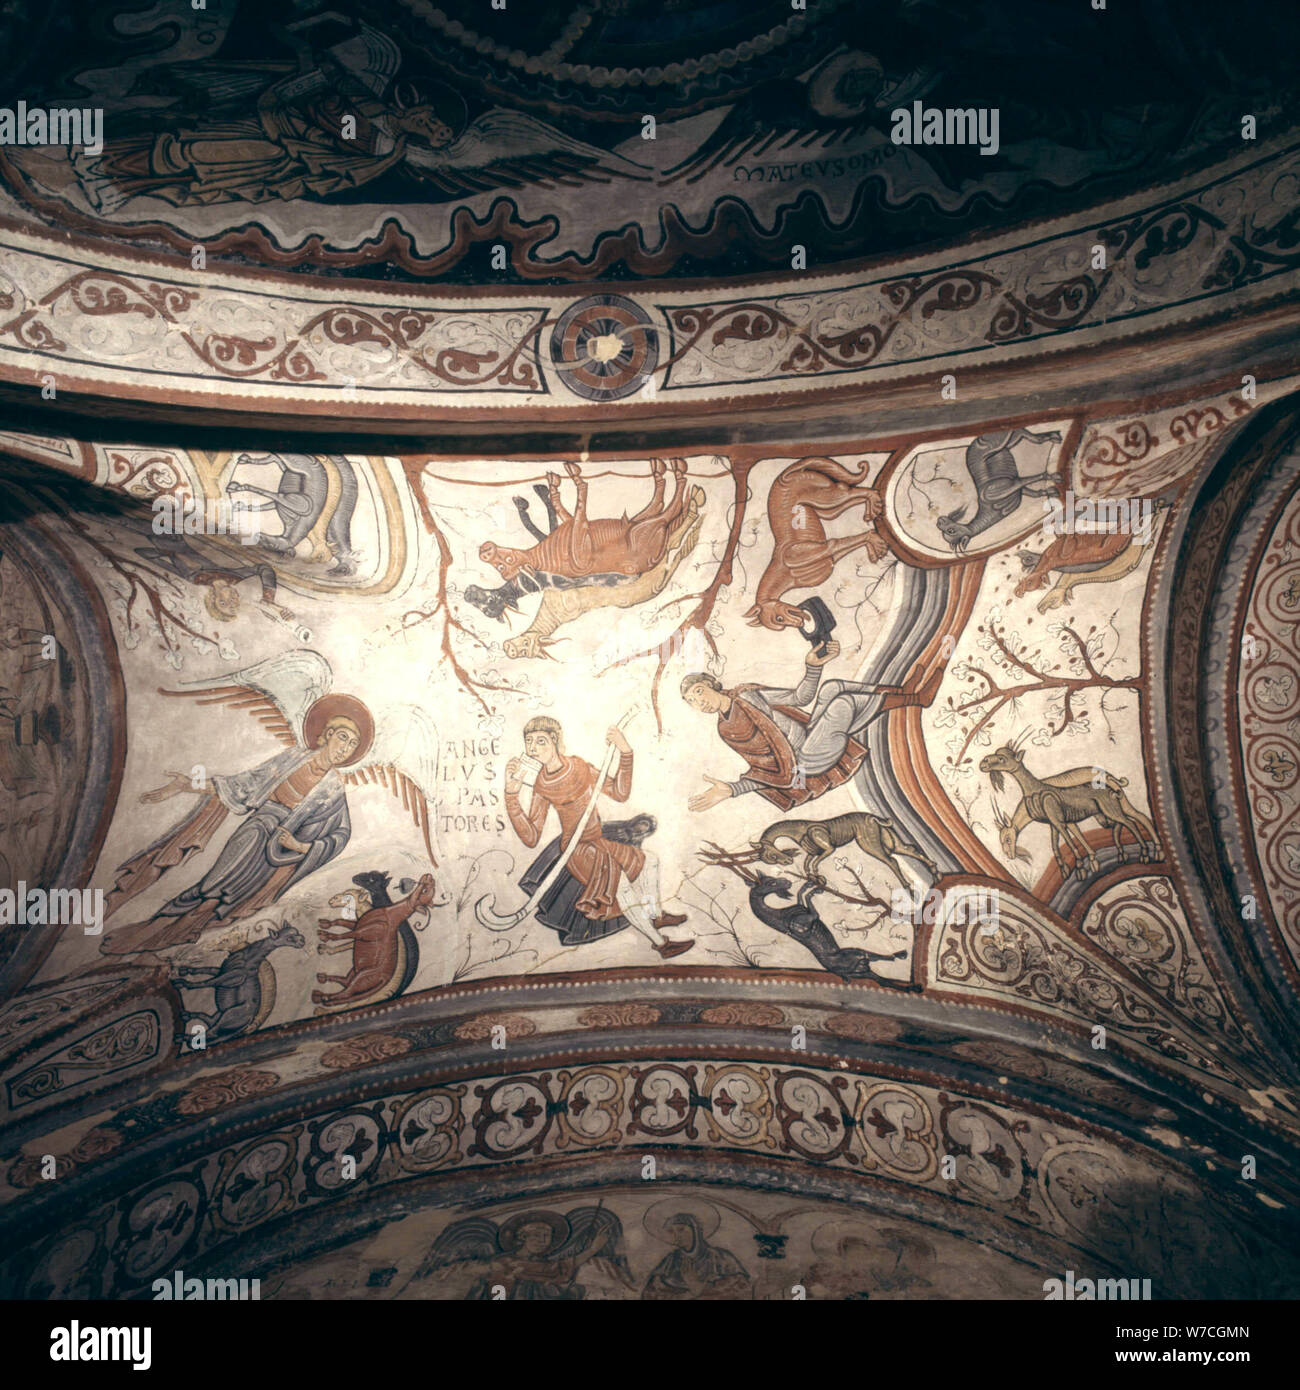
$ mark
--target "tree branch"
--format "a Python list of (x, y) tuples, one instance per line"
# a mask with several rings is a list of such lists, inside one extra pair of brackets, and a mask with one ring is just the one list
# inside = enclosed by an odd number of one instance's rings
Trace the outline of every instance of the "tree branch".
[(731, 583), (735, 559), (750, 494), (746, 480), (753, 463), (732, 462), (730, 469), (734, 487), (733, 516), (725, 550), (711, 583), (699, 596), (699, 601), (692, 611), (666, 639), (637, 653), (612, 662), (597, 674), (602, 677), (610, 671), (650, 655), (657, 655), (658, 662), (651, 689), (651, 699), (658, 730), (662, 734), (662, 719), (658, 699), (661, 681), (668, 662), (675, 653), (681, 650), (686, 634), (693, 628), (699, 631), (713, 654), (717, 656), (718, 648), (707, 628), (720, 589)]

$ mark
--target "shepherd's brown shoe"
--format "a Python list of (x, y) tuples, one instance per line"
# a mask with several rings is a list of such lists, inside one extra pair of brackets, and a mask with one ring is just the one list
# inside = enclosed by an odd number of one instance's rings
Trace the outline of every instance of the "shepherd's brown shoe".
[(920, 686), (914, 686), (911, 677), (902, 691), (886, 694), (881, 708), (886, 711), (915, 706), (928, 707), (933, 703), (946, 673), (943, 667), (938, 667)]
[(667, 940), (661, 944), (657, 944), (653, 947), (661, 957), (666, 960), (682, 954), (691, 949), (695, 944), (694, 940)]
[(659, 930), (669, 927), (680, 925), (687, 921), (687, 915), (662, 912), (659, 916), (654, 919), (653, 924)]

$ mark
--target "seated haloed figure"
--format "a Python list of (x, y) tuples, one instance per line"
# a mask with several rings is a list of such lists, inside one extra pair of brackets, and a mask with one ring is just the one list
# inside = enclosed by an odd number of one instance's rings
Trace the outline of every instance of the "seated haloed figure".
[(705, 774), (710, 789), (691, 798), (688, 804), (692, 811), (704, 811), (731, 797), (757, 793), (784, 811), (805, 803), (850, 780), (867, 755), (864, 730), (873, 719), (896, 708), (931, 704), (943, 675), (941, 663), (910, 690), (841, 680), (820, 683), (824, 666), (841, 652), (838, 642), (827, 642), (822, 655), (809, 655), (802, 680), (793, 688), (769, 688), (750, 683), (726, 690), (715, 676), (697, 671), (683, 678), (681, 697), (694, 709), (717, 716), (718, 734), (748, 765), (748, 774), (733, 783)]
[[(607, 835), (594, 808), (561, 874), (537, 905), (536, 918), (559, 933), (563, 945), (580, 945), (610, 936), (630, 925), (646, 937), (665, 960), (691, 949), (694, 941), (665, 939), (662, 928), (683, 924), (685, 916), (664, 913), (660, 904), (657, 859), (637, 844), (654, 826), (648, 816), (610, 826)], [(537, 846), (550, 809), (556, 810), (562, 836), (532, 864), (521, 882), (528, 892), (539, 885), (570, 841), (592, 796), (602, 794), (620, 803), (628, 799), (632, 785), (633, 753), (621, 730), (611, 727), (606, 737), (619, 751), (618, 770), (597, 789), (597, 770), (580, 758), (564, 755), (561, 724), (549, 717), (536, 717), (524, 725), (525, 753), (541, 764), (526, 811), (521, 801), (523, 764), (515, 757), (506, 766), (505, 805), (515, 831), (529, 848)]]

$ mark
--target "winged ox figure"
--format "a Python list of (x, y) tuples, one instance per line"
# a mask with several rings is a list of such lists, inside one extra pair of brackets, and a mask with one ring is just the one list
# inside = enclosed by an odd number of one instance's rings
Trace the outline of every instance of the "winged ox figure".
[(112, 214), (137, 197), (154, 197), (182, 208), (240, 201), (253, 203), (346, 196), (392, 172), (418, 182), (428, 194), (454, 200), (498, 188), (651, 178), (646, 166), (578, 139), (530, 115), (495, 106), (469, 121), (463, 98), (445, 83), (401, 74), (402, 53), (392, 38), (363, 22), (344, 40), (318, 49), (305, 28), (288, 35), (299, 57), (295, 62), (206, 61), (164, 65), (153, 73), (154, 84), (179, 97), (184, 112), (172, 118), (171, 128), (124, 134), (104, 142), (101, 151), (78, 150), (71, 161), (88, 201), (98, 211)]

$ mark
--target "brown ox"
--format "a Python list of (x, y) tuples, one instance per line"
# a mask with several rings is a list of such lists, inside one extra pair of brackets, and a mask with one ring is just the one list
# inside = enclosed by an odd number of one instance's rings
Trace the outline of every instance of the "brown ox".
[(548, 473), (549, 495), (559, 522), (553, 531), (526, 550), (486, 542), (479, 549), (480, 558), (495, 567), (504, 578), (511, 581), (524, 567), (548, 574), (576, 578), (599, 574), (641, 575), (661, 563), (666, 552), (668, 539), (686, 505), (686, 463), (674, 458), (670, 466), (675, 479), (672, 499), (664, 505), (667, 467), (661, 459), (651, 462), (655, 488), (649, 504), (633, 517), (589, 519), (586, 512), (588, 485), (577, 464), (565, 463), (565, 468), (576, 489), (576, 502), (571, 514), (560, 501), (558, 474)]

